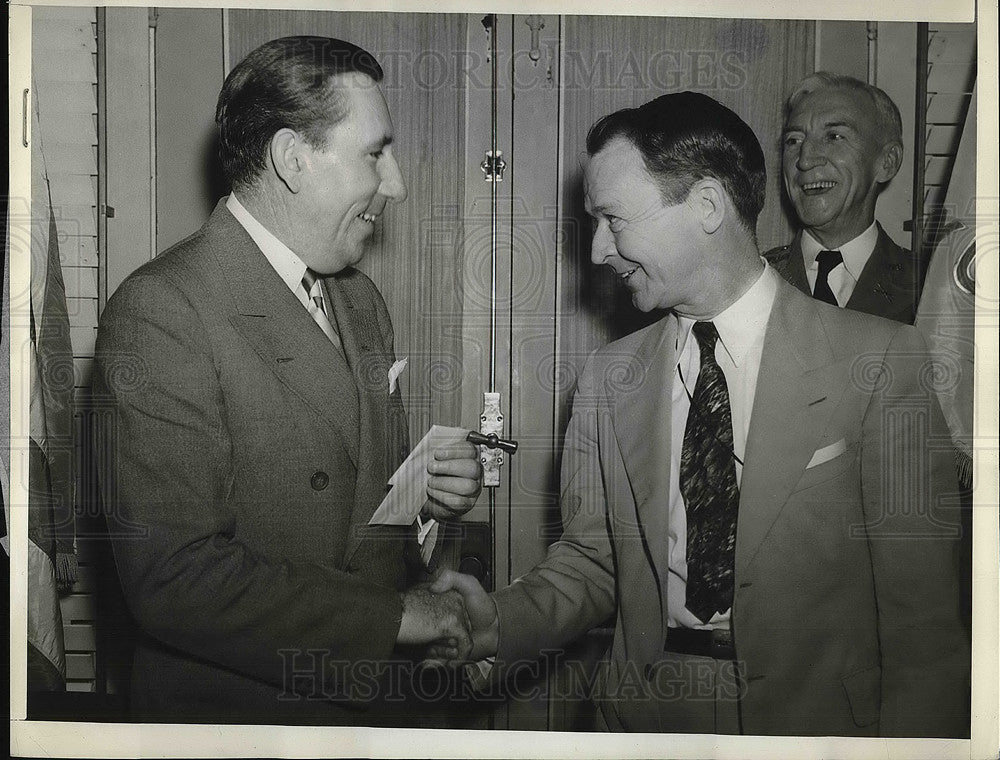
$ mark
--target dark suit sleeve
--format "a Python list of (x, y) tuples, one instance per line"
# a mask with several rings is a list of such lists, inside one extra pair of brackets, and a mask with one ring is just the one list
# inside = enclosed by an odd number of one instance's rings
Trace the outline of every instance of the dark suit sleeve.
[[(141, 629), (170, 647), (281, 687), (292, 653), (315, 650), (341, 664), (326, 671), (329, 686), (335, 694), (350, 690), (355, 670), (342, 664), (385, 660), (389, 657), (403, 612), (396, 591), (338, 570), (332, 562), (301, 562), (293, 558), (277, 560), (251, 550), (236, 538), (236, 518), (226, 501), (234, 482), (233, 449), (219, 375), (224, 370), (213, 356), (199, 314), (183, 291), (164, 276), (138, 276), (126, 281), (106, 308), (98, 338), (95, 379), (96, 402), (106, 409), (112, 477), (105, 477), (105, 498), (124, 595)], [(306, 656), (294, 663), (301, 670)], [(274, 508), (293, 508), (287, 502)]]
[(880, 733), (887, 736), (968, 736), (969, 642), (959, 612), (957, 484), (947, 428), (934, 394), (930, 387), (926, 352), (920, 334), (908, 326), (897, 330), (886, 352), (882, 373), (874, 381), (874, 392), (863, 423), (862, 488), (866, 522), (863, 535), (869, 544), (875, 588), (882, 669)]
[(563, 533), (549, 548), (545, 560), (494, 596), (500, 623), (498, 662), (509, 665), (522, 658), (536, 658), (541, 650), (564, 645), (607, 619), (615, 610), (615, 581), (611, 543), (607, 523), (607, 508), (599, 454), (599, 417), (607, 413), (597, 394), (593, 358), (582, 373), (565, 439), (561, 476), (561, 506)]

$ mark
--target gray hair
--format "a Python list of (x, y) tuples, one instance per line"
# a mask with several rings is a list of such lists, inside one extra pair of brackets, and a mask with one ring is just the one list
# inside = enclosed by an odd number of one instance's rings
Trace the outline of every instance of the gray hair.
[(878, 130), (884, 137), (883, 145), (893, 142), (902, 143), (902, 122), (899, 109), (890, 97), (879, 88), (850, 76), (824, 71), (818, 71), (802, 80), (786, 101), (784, 117), (786, 121), (800, 100), (809, 93), (829, 88), (836, 88), (864, 92), (871, 100), (875, 108)]

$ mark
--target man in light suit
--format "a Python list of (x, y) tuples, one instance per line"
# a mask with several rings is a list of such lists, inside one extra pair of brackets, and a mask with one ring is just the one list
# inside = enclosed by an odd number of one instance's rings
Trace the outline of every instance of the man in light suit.
[[(289, 37), (264, 44), (234, 68), (224, 84), (217, 108), (222, 163), (233, 188), (201, 230), (133, 273), (110, 299), (98, 333), (96, 395), (109, 409), (101, 433), (111, 449), (105, 506), (122, 532), (112, 538), (125, 598), (143, 635), (134, 657), (131, 700), (136, 719), (161, 721), (368, 724), (418, 722), (419, 715), (399, 706), (400, 688), (385, 671), (402, 646), (436, 641), (468, 649), (468, 623), (458, 594), (442, 598), (410, 586), (423, 572), (415, 528), (367, 525), (387, 490), (387, 480), (409, 451), (405, 412), (390, 371), (394, 364), (392, 324), (380, 294), (368, 278), (353, 268), (387, 203), (405, 198), (405, 184), (393, 154), (391, 120), (378, 84), (383, 72), (371, 54), (349, 43), (327, 38)], [(480, 489), (480, 471), (472, 445), (437, 450), (430, 472), (425, 518), (450, 518), (471, 508)]]
[(878, 195), (900, 169), (903, 154), (900, 113), (892, 100), (883, 90), (848, 76), (819, 71), (803, 80), (786, 102), (782, 146), (784, 188), (802, 226), (790, 244), (767, 251), (764, 255), (784, 278), (804, 292), (829, 303), (913, 325), (927, 263), (894, 243), (874, 218)]
[(817, 302), (785, 283), (759, 256), (754, 231), (764, 199), (765, 173), (761, 148), (747, 124), (709, 97), (689, 92), (669, 95), (604, 117), (588, 133), (585, 184), (587, 210), (596, 222), (591, 259), (614, 269), (640, 310), (669, 309), (667, 317), (592, 354), (580, 377), (562, 459), (562, 533), (543, 562), (506, 588), (488, 596), (470, 576), (445, 572), (431, 590), (461, 590), (474, 627), (474, 659), (495, 656), (497, 673), (559, 647), (611, 618), (615, 629), (595, 693), (605, 725), (612, 730), (718, 733), (889, 736), (957, 736), (968, 733), (969, 644), (959, 617), (955, 526), (944, 508), (956, 488), (946, 428), (934, 396), (918, 382), (925, 355), (920, 335), (911, 327)]

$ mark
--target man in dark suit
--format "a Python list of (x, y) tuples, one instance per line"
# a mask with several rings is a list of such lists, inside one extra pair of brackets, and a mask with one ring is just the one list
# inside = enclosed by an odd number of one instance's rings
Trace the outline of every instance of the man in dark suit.
[(804, 292), (832, 304), (913, 324), (927, 264), (894, 243), (875, 219), (876, 200), (883, 187), (898, 173), (902, 159), (901, 118), (897, 107), (883, 90), (853, 78), (819, 71), (803, 80), (786, 102), (782, 147), (784, 187), (802, 227), (790, 244), (770, 250), (764, 255), (783, 277)]
[(959, 617), (955, 527), (943, 508), (956, 486), (944, 420), (933, 394), (918, 382), (926, 354), (915, 328), (815, 301), (784, 282), (758, 254), (754, 230), (764, 199), (765, 174), (762, 150), (749, 127), (725, 107), (704, 95), (679, 92), (603, 118), (588, 134), (584, 199), (596, 225), (591, 260), (614, 268), (638, 309), (670, 309), (665, 318), (594, 353), (580, 377), (562, 456), (562, 533), (542, 563), (491, 597), (469, 576), (445, 572), (432, 590), (461, 589), (474, 627), (474, 659), (495, 655), (497, 670), (558, 647), (611, 618), (615, 628), (594, 695), (608, 729), (637, 731), (884, 736), (960, 736), (968, 732), (969, 643)]
[[(227, 76), (217, 107), (222, 163), (233, 189), (200, 231), (134, 272), (111, 298), (102, 319), (97, 346), (96, 396), (112, 409), (101, 432), (111, 448), (106, 509), (128, 530), (112, 538), (125, 598), (143, 634), (134, 659), (131, 698), (136, 719), (169, 721), (369, 724), (417, 721), (403, 706), (391, 718), (387, 707), (401, 695), (386, 668), (400, 646), (436, 641), (468, 649), (467, 621), (459, 596), (439, 597), (411, 584), (423, 574), (415, 528), (367, 525), (395, 469), (409, 451), (406, 418), (393, 373), (393, 332), (386, 306), (371, 280), (353, 268), (388, 201), (405, 198), (406, 188), (392, 150), (393, 126), (378, 84), (383, 72), (371, 54), (349, 43), (327, 38), (293, 37), (271, 41), (253, 52)], [(464, 443), (437, 451), (430, 472), (425, 518), (450, 518), (471, 508), (482, 484), (473, 446)]]

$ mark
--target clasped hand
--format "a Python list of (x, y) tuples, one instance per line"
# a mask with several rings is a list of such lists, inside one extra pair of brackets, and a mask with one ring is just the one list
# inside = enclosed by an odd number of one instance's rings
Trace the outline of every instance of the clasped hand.
[[(440, 664), (462, 662), (487, 656), (482, 654), (496, 638), (489, 635), (490, 628), (496, 626), (496, 612), (492, 601), (474, 577), (444, 570), (431, 585), (421, 585), (401, 594), (403, 613), (397, 644), (426, 646), (426, 662)], [(466, 441), (434, 450), (434, 458), (428, 465), (428, 500), (423, 509), (424, 515), (438, 519), (448, 519), (460, 516), (472, 508), (482, 488), (482, 471), (476, 447)]]
[(499, 629), (496, 609), (493, 601), (475, 577), (446, 570), (441, 572), (432, 584), (415, 587), (401, 595), (403, 603), (403, 618), (397, 642), (402, 644), (426, 646), (424, 663), (440, 665), (456, 665), (464, 662), (480, 660), (496, 653)]

